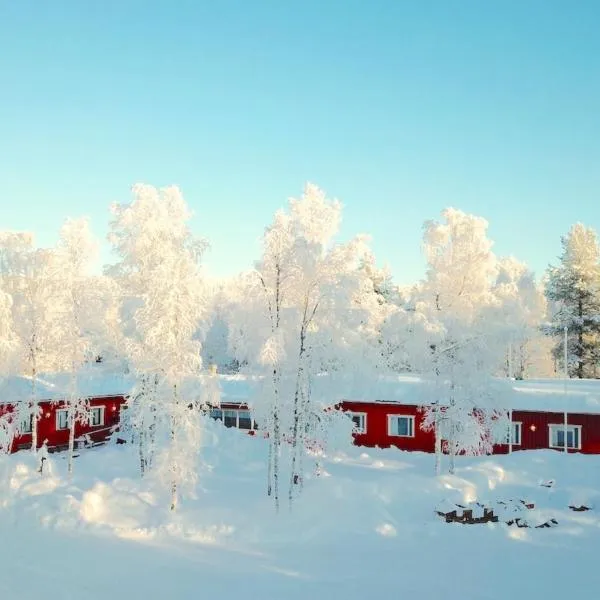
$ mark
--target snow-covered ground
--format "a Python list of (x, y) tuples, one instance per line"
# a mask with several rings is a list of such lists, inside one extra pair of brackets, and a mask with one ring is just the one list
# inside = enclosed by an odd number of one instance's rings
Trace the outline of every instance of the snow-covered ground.
[[(600, 588), (597, 552), (600, 547), (600, 456), (566, 455), (553, 451), (519, 452), (509, 456), (458, 459), (457, 476), (433, 477), (434, 456), (390, 450), (366, 450), (352, 447), (323, 461), (324, 474), (307, 476), (303, 493), (290, 512), (285, 502), (278, 516), (265, 494), (265, 442), (209, 422), (201, 481), (196, 499), (184, 501), (175, 517), (168, 513), (168, 498), (155, 491), (163, 488), (138, 479), (135, 448), (114, 445), (87, 451), (78, 456), (72, 484), (66, 480), (66, 462), (61, 454), (51, 456), (52, 473), (40, 478), (26, 453), (0, 458), (0, 600), (17, 600), (193, 599), (197, 598), (328, 599), (362, 599), (366, 597), (505, 600), (509, 598), (564, 599), (580, 593), (595, 598)], [(500, 508), (499, 501), (534, 502), (535, 509), (522, 511), (532, 525), (555, 518), (559, 525), (546, 529), (508, 527), (504, 524), (465, 525), (447, 524), (434, 513), (436, 506), (477, 500)], [(573, 512), (568, 504), (593, 506), (589, 512)], [(554, 479), (552, 488), (539, 485)]]

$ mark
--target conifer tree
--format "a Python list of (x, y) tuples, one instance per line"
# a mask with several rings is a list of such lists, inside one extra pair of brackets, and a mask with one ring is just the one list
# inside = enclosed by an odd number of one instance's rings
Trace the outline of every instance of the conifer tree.
[(556, 304), (557, 309), (546, 332), (558, 339), (553, 353), (558, 361), (562, 360), (562, 338), (565, 326), (568, 331), (568, 372), (571, 377), (584, 378), (589, 377), (598, 378), (600, 374), (600, 249), (595, 231), (577, 222), (562, 239), (563, 252), (558, 266), (549, 268), (546, 295), (548, 299)]

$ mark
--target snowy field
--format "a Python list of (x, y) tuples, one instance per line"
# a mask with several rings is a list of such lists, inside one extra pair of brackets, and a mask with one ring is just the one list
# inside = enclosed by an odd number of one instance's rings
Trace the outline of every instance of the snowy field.
[[(73, 483), (66, 480), (66, 462), (62, 455), (51, 456), (51, 472), (40, 479), (26, 453), (0, 458), (0, 536), (0, 600), (10, 600), (196, 599), (362, 599), (385, 594), (389, 598), (504, 600), (508, 597), (551, 600), (571, 597), (576, 593), (595, 598), (600, 587), (597, 553), (600, 543), (600, 457), (544, 451), (515, 453), (511, 456), (459, 459), (457, 476), (433, 477), (433, 455), (353, 448), (324, 460), (324, 474), (307, 477), (303, 493), (290, 512), (285, 501), (278, 516), (265, 495), (265, 442), (210, 423), (200, 485), (195, 500), (184, 500), (176, 516), (168, 514), (168, 498), (151, 490), (164, 488), (137, 479), (135, 448), (115, 445), (83, 452), (77, 459)], [(447, 524), (433, 512), (440, 503), (479, 501), (492, 504), (513, 499), (536, 504), (526, 515), (532, 525), (554, 518), (559, 524), (549, 529), (518, 528), (500, 524), (469, 525)], [(593, 506), (589, 512), (573, 512), (568, 504)], [(549, 489), (539, 484), (554, 479)]]

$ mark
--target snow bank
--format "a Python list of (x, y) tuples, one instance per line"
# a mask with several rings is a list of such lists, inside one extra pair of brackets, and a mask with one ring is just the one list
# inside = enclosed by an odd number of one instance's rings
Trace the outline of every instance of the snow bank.
[[(196, 497), (184, 499), (176, 516), (168, 512), (168, 495), (153, 479), (138, 479), (136, 449), (130, 446), (110, 446), (81, 453), (76, 460), (74, 481), (67, 480), (64, 456), (52, 455), (46, 476), (40, 477), (30, 456), (23, 453), (0, 458), (0, 535), (11, 541), (0, 550), (0, 564), (11, 577), (0, 577), (0, 598), (79, 598), (93, 600), (126, 594), (131, 600), (165, 597), (181, 600), (202, 595), (230, 600), (248, 592), (254, 597), (292, 599), (339, 597), (351, 600), (382, 594), (397, 596), (400, 583), (405, 594), (428, 600), (471, 598), (505, 600), (507, 581), (520, 597), (563, 598), (575, 581), (579, 589), (598, 589), (600, 578), (593, 562), (600, 539), (598, 457), (541, 451), (486, 458), (459, 458), (456, 476), (433, 477), (434, 457), (424, 454), (351, 448), (322, 460), (321, 473), (308, 461), (303, 493), (291, 512), (284, 503), (278, 516), (265, 493), (267, 447), (263, 440), (209, 422)], [(457, 503), (490, 506), (505, 519), (519, 515), (535, 524), (554, 517), (559, 525), (549, 529), (521, 529), (502, 524), (470, 525), (446, 524), (434, 511)], [(579, 513), (568, 508), (574, 502), (585, 503), (593, 509)], [(64, 587), (66, 567), (72, 580), (68, 594)], [(89, 577), (100, 569), (106, 574), (101, 579)], [(523, 508), (522, 500), (534, 505), (533, 509)], [(551, 487), (540, 485), (553, 479)], [(28, 586), (22, 586), (28, 572)]]

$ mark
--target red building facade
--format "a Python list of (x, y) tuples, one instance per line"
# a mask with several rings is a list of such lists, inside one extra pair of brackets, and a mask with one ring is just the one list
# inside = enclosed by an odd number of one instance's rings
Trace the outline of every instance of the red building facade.
[[(433, 453), (435, 449), (435, 436), (433, 431), (423, 429), (424, 408), (414, 404), (401, 404), (390, 402), (345, 401), (340, 404), (340, 408), (350, 414), (355, 424), (354, 443), (359, 446), (386, 448), (394, 447), (403, 450)], [(564, 451), (565, 427), (565, 413), (541, 410), (512, 410), (512, 451), (546, 449), (554, 449)], [(572, 452), (579, 452), (587, 454), (600, 454), (600, 414), (592, 413), (567, 413), (567, 451)], [(501, 454), (509, 452), (509, 443), (499, 443), (494, 446), (494, 454)]]
[[(513, 392), (510, 398), (512, 421), (512, 446), (502, 442), (495, 445), (494, 452), (498, 454), (522, 450), (551, 449), (564, 450), (565, 437), (568, 451), (600, 455), (600, 381), (570, 381), (567, 394), (563, 383), (551, 379), (525, 382), (512, 382)], [(419, 397), (419, 378), (398, 378), (386, 383), (387, 387), (371, 387), (369, 392), (382, 398), (391, 397), (395, 399), (378, 401), (363, 397), (356, 400), (345, 400), (336, 406), (349, 413), (355, 424), (354, 443), (359, 446), (387, 448), (433, 453), (435, 449), (435, 432), (423, 429), (424, 407), (413, 400)], [(82, 381), (81, 391), (88, 398), (91, 410), (87, 422), (76, 424), (75, 435), (79, 445), (104, 442), (118, 428), (128, 392), (131, 388), (131, 381), (105, 378), (100, 374)], [(253, 418), (251, 400), (254, 393), (248, 381), (239, 376), (225, 377), (220, 379), (221, 403), (211, 409), (210, 416), (223, 422), (226, 427), (235, 427), (252, 433), (261, 428)], [(41, 413), (38, 423), (38, 446), (46, 442), (50, 450), (59, 450), (67, 447), (69, 434), (64, 403), (64, 386), (48, 384), (45, 389), (48, 397), (39, 401)], [(12, 411), (11, 395), (19, 396), (12, 401), (26, 401), (32, 384), (23, 379), (0, 389), (0, 416)], [(11, 451), (31, 448), (30, 425), (21, 423), (18, 428), (21, 432), (12, 445)], [(565, 436), (565, 408), (567, 421)]]
[[(75, 425), (75, 437), (77, 447), (98, 444), (106, 441), (118, 428), (120, 420), (121, 410), (126, 398), (122, 395), (94, 397), (89, 399), (90, 410), (88, 419), (82, 422), (78, 421)], [(38, 448), (45, 443), (50, 451), (62, 450), (68, 448), (69, 432), (67, 409), (62, 401), (55, 401), (43, 400), (39, 402), (40, 416), (37, 422), (37, 430)], [(20, 423), (19, 428), (19, 434), (13, 439), (11, 452), (27, 449), (31, 449), (32, 442), (31, 423)], [(0, 414), (12, 413), (14, 409), (13, 405), (3, 404), (0, 409)]]

